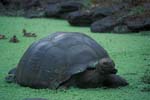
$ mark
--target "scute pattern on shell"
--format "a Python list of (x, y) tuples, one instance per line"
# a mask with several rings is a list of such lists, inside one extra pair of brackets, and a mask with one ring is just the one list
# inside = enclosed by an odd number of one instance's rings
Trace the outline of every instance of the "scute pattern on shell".
[(21, 85), (33, 87), (47, 88), (56, 88), (63, 82), (67, 80), (73, 75), (84, 71), (89, 67), (94, 67), (89, 65), (91, 65), (97, 61), (105, 57), (109, 57), (109, 56), (103, 47), (102, 47), (91, 38), (88, 36), (81, 33), (73, 32), (57, 32), (34, 43), (30, 46), (21, 59), (19, 63), (17, 68), (16, 77), (17, 83), (21, 84)]

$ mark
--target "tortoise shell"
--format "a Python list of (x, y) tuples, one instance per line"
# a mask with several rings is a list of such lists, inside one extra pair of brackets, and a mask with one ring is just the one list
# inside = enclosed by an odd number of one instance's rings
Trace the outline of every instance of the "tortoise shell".
[(24, 54), (19, 63), (17, 67), (16, 76), (16, 82), (22, 85), (37, 88), (48, 88), (55, 89), (62, 83), (70, 79), (72, 75), (80, 73), (84, 71), (88, 68), (95, 68), (95, 66), (92, 66), (93, 64), (101, 59), (109, 56), (105, 49), (101, 46), (98, 43), (88, 36), (82, 33), (72, 32), (57, 32), (34, 43), (30, 46)]

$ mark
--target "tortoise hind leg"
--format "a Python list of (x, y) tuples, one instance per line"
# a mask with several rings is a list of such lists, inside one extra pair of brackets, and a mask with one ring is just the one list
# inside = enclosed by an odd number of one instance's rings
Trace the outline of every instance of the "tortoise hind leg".
[(108, 75), (105, 80), (103, 84), (105, 86), (111, 88), (115, 88), (123, 86), (127, 86), (128, 84), (128, 82), (124, 79), (118, 75), (114, 74), (110, 74), (112, 75)]
[(58, 88), (56, 89), (67, 89), (71, 87), (76, 87), (75, 78), (74, 74), (70, 79), (60, 84)]
[(12, 83), (16, 81), (15, 80), (16, 75), (15, 77), (16, 73), (16, 68), (11, 69), (8, 73), (9, 74), (5, 77), (5, 81), (8, 83)]

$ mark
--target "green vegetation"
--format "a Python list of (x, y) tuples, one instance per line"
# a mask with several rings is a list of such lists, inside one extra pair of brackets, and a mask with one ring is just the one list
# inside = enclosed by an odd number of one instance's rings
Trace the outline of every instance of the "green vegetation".
[(150, 84), (150, 69), (147, 69), (145, 72), (143, 78), (142, 76), (142, 81), (147, 84)]
[[(143, 78), (145, 72), (150, 66), (150, 35), (132, 34), (118, 34), (100, 33), (102, 34), (91, 33), (89, 28), (77, 27), (71, 27), (67, 22), (63, 20), (49, 19), (28, 19), (13, 17), (0, 17), (0, 34), (5, 34), (9, 38), (13, 35), (17, 35), (20, 41), (21, 42), (16, 44), (8, 43), (9, 39), (3, 40), (0, 40), (0, 100), (21, 100), (28, 97), (40, 97), (47, 98), (50, 100), (149, 100), (150, 96), (148, 91), (141, 91), (142, 89), (150, 86), (150, 84), (146, 84), (140, 80), (142, 76)], [(92, 37), (106, 49), (114, 60), (116, 64), (117, 69), (119, 70), (118, 74), (126, 78), (130, 85), (126, 87), (123, 87), (115, 89), (106, 89), (102, 88), (92, 89), (84, 89), (72, 88), (68, 90), (55, 90), (43, 89), (37, 90), (39, 89), (33, 89), (26, 87), (21, 87), (16, 84), (10, 84), (6, 83), (4, 79), (8, 71), (16, 66), (23, 54), (31, 43), (38, 40), (43, 37), (47, 36), (50, 32), (51, 33), (58, 31), (65, 31), (69, 32), (71, 31), (82, 32)], [(35, 32), (39, 36), (36, 38), (26, 38), (22, 36), (22, 29), (24, 28), (30, 32)]]

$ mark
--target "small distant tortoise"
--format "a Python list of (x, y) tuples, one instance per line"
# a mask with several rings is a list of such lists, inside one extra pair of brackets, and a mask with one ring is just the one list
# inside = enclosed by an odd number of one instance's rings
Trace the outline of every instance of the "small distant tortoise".
[(115, 68), (115, 65), (113, 61), (109, 56), (105, 49), (97, 43), (91, 38), (88, 36), (81, 33), (71, 32), (57, 32), (32, 44), (27, 50), (21, 59), (17, 67), (11, 70), (6, 78), (7, 83), (8, 82), (14, 82), (19, 84), (23, 86), (27, 86), (33, 88), (47, 88), (54, 89), (63, 88), (67, 88), (71, 86), (82, 88), (95, 88), (104, 86), (107, 87), (115, 87), (124, 86), (128, 85), (128, 84), (125, 79), (121, 78), (120, 76), (116, 75), (117, 71)]

